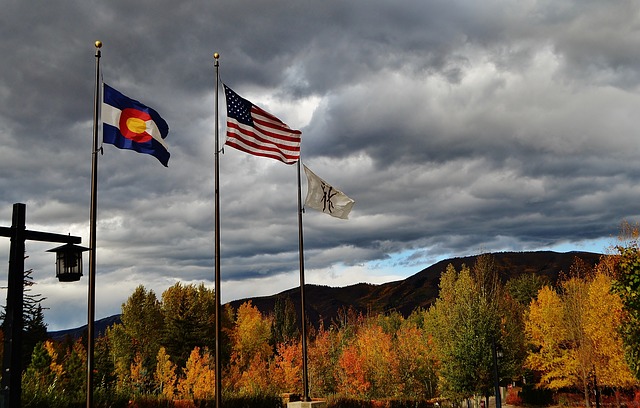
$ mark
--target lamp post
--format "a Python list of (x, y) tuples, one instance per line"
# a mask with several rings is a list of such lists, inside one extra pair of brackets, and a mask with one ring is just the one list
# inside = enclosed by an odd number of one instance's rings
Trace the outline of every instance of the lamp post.
[(499, 374), (498, 359), (502, 357), (502, 350), (499, 350), (494, 337), (492, 347), (493, 366), (494, 372), (495, 399), (496, 408), (501, 408), (501, 398), (500, 381)]
[(12, 227), (0, 227), (0, 236), (11, 238), (8, 276), (7, 299), (3, 329), (4, 333), (4, 353), (3, 357), (0, 408), (21, 407), (21, 385), (22, 367), (21, 355), (22, 343), (24, 287), (24, 256), (26, 240), (63, 243), (67, 244), (49, 251), (56, 252), (56, 262), (57, 276), (60, 281), (78, 281), (82, 273), (82, 253), (86, 248), (75, 245), (81, 243), (81, 237), (27, 230), (25, 225), (26, 217), (26, 205), (21, 203), (13, 204)]

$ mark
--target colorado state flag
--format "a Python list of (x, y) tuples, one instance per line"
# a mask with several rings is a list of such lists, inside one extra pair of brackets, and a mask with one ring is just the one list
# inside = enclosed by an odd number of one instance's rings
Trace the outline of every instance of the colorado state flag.
[(167, 124), (156, 111), (133, 99), (129, 98), (106, 84), (103, 84), (103, 101), (101, 114), (103, 125), (103, 142), (112, 144), (121, 149), (130, 149), (138, 152), (154, 155), (166, 168), (170, 155), (164, 140), (168, 133), (169, 129)]

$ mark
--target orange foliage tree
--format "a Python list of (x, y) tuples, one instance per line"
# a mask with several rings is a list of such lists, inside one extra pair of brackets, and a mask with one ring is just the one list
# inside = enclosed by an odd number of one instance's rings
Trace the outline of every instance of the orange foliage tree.
[(400, 385), (398, 359), (394, 349), (392, 336), (384, 332), (382, 328), (372, 320), (367, 320), (357, 331), (356, 335), (350, 343), (344, 347), (338, 362), (338, 391), (348, 395), (353, 395), (363, 398), (383, 398), (397, 395)]
[(437, 370), (438, 364), (434, 349), (434, 344), (432, 336), (420, 329), (414, 321), (405, 320), (396, 333), (396, 346), (398, 362), (399, 377), (400, 383), (403, 387), (403, 395), (410, 398), (419, 400), (432, 398), (436, 396), (437, 378)]
[(271, 369), (271, 378), (274, 385), (280, 392), (296, 393), (302, 390), (302, 347), (300, 341), (290, 341), (278, 344), (276, 348), (276, 354)]
[(343, 332), (339, 330), (334, 325), (327, 329), (321, 324), (313, 340), (309, 343), (308, 354), (308, 360), (309, 390), (312, 395), (329, 395), (337, 392), (336, 368), (342, 351), (343, 337)]

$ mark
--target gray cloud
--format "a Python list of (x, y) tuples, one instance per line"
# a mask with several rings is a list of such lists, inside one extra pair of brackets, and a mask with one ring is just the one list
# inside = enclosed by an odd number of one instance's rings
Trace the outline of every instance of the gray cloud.
[[(215, 82), (213, 52), (220, 52), (220, 78), (241, 95), (303, 131), (302, 160), (318, 174), (357, 201), (348, 222), (308, 210), (304, 216), (305, 260), (310, 282), (339, 285), (399, 279), (445, 257), (488, 251), (558, 248), (606, 250), (621, 221), (640, 218), (635, 203), (640, 200), (637, 131), (640, 40), (636, 2), (554, 1), (519, 2), (498, 0), (479, 3), (408, 0), (392, 3), (376, 0), (305, 2), (282, 1), (178, 2), (158, 1), (69, 2), (54, 6), (45, 2), (8, 1), (0, 19), (0, 225), (10, 225), (12, 203), (27, 203), (27, 228), (80, 235), (87, 244), (95, 66), (93, 41), (103, 41), (101, 68), (104, 81), (127, 95), (153, 107), (169, 122), (170, 167), (165, 168), (152, 157), (107, 146), (99, 157), (97, 318), (117, 313), (135, 286), (142, 284), (159, 293), (177, 281), (208, 283), (213, 281)], [(222, 295), (224, 300), (276, 293), (297, 285), (298, 244), (296, 168), (225, 148), (220, 160)], [(52, 276), (51, 245), (29, 242), (27, 267), (34, 269), (39, 291), (46, 297), (46, 318), (52, 330), (86, 323), (86, 282), (60, 285)], [(219, 124), (223, 142), (225, 113), (221, 97)], [(8, 240), (1, 239), (0, 252), (8, 254)]]

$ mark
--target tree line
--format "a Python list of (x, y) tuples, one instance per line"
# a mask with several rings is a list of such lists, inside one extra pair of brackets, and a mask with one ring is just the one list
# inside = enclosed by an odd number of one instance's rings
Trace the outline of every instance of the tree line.
[[(344, 308), (335, 319), (316, 328), (309, 325), (308, 358), (310, 394), (315, 397), (342, 396), (366, 400), (393, 399), (459, 402), (472, 397), (493, 395), (497, 372), (500, 383), (524, 382), (542, 390), (580, 390), (587, 408), (603, 389), (618, 393), (639, 385), (640, 250), (636, 240), (617, 248), (617, 255), (604, 255), (596, 266), (576, 260), (570, 270), (560, 276), (557, 285), (531, 273), (501, 282), (492, 255), (478, 255), (475, 264), (457, 269), (450, 265), (442, 272), (438, 298), (429, 309), (417, 309), (407, 317), (395, 312), (371, 315)], [(203, 285), (175, 284), (158, 296), (140, 285), (122, 306), (121, 323), (112, 326), (96, 340), (95, 361), (97, 393), (127, 398), (148, 397), (166, 400), (206, 400), (214, 397), (215, 293)], [(226, 307), (221, 318), (223, 331), (221, 360), (223, 395), (247, 396), (302, 392), (302, 352), (294, 305), (283, 297), (270, 314), (264, 315), (249, 301), (234, 309)], [(46, 341), (37, 344), (23, 377), (23, 400), (84, 400), (86, 356), (83, 340), (68, 340), (60, 342)]]

